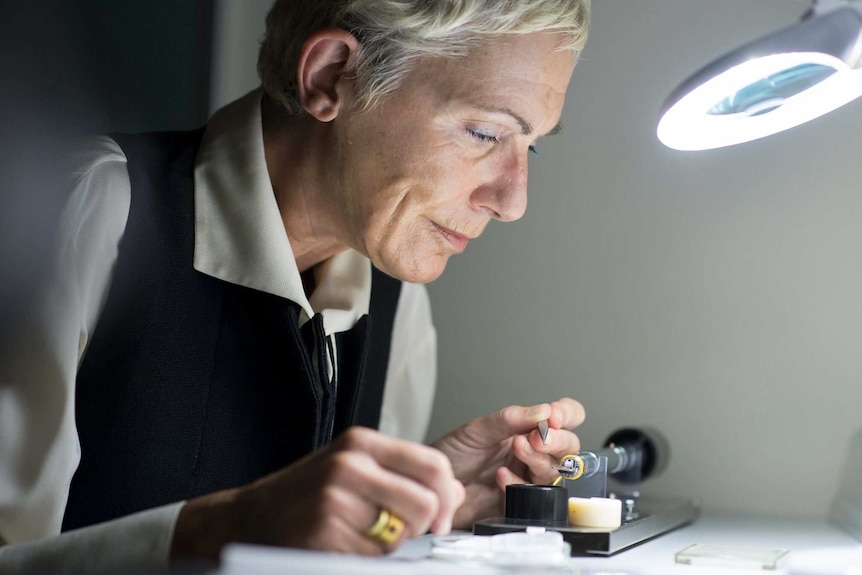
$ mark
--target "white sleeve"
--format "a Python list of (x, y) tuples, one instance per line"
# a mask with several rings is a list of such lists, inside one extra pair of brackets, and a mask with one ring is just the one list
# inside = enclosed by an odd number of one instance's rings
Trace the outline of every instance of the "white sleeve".
[(402, 287), (393, 324), (392, 341), (385, 384), (380, 423), (380, 430), (389, 435), (419, 442), (424, 441), (430, 419), (436, 383), (436, 331), (432, 321), (430, 301), (425, 285), (404, 282)]
[(0, 548), (0, 572), (4, 575), (24, 575), (36, 573), (85, 573), (89, 574), (131, 572), (136, 568), (164, 568), (168, 566), (168, 554), (173, 534), (172, 528), (183, 503), (177, 503), (144, 511), (111, 521), (49, 537), (12, 545)]
[[(0, 573), (37, 567), (52, 572), (51, 566), (90, 572), (91, 562), (99, 560), (91, 550), (111, 546), (115, 555), (121, 552), (154, 554), (148, 560), (166, 561), (173, 527), (180, 504), (142, 516), (137, 523), (134, 515), (119, 521), (115, 527), (92, 528), (59, 536), (72, 478), (80, 460), (80, 446), (74, 419), (75, 382), (77, 370), (106, 299), (130, 207), (130, 185), (125, 156), (116, 143), (106, 136), (88, 140), (75, 154), (73, 189), (61, 216), (57, 233), (56, 259), (36, 305), (21, 331), (4, 343), (0, 360), (0, 546), (0, 569)], [(131, 564), (140, 564), (144, 557), (127, 557)]]

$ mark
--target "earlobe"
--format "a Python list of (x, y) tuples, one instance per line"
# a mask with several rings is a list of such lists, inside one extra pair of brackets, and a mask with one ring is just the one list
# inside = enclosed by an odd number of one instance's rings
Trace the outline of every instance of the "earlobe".
[(328, 28), (317, 31), (308, 37), (301, 49), (297, 65), (298, 96), (301, 104), (306, 111), (321, 122), (329, 122), (336, 117), (344, 105), (345, 92), (339, 89), (341, 84), (348, 81), (353, 72), (353, 63), (360, 46), (356, 37), (341, 28)]

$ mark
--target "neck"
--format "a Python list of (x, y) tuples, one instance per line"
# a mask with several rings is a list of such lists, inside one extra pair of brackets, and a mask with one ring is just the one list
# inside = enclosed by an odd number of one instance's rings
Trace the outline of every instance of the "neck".
[(336, 236), (333, 216), (328, 209), (333, 203), (326, 201), (324, 182), (320, 175), (316, 158), (321, 157), (321, 139), (316, 121), (308, 115), (288, 115), (279, 104), (264, 96), (262, 102), (262, 117), (265, 158), (270, 179), (283, 223), (300, 272), (304, 272), (347, 248)]

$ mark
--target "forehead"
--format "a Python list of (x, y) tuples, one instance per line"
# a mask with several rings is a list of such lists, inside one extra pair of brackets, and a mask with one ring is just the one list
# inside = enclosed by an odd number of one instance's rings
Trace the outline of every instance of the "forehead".
[(543, 114), (559, 115), (575, 62), (575, 54), (569, 50), (558, 50), (562, 40), (558, 33), (541, 32), (537, 33), (494, 37), (471, 49), (466, 56), (459, 58), (430, 58), (420, 61), (411, 74), (410, 83), (418, 82), (427, 95), (434, 94), (443, 102), (456, 102), (483, 107), (518, 107), (519, 113), (532, 115), (531, 122), (539, 123), (545, 119), (535, 116)]
[(495, 78), (541, 83), (545, 83), (561, 92), (565, 91), (575, 62), (574, 51), (560, 49), (562, 39), (559, 34), (547, 32), (500, 36), (493, 37), (472, 49), (463, 60), (449, 61), (449, 68), (462, 69), (475, 77), (484, 76), (486, 81)]

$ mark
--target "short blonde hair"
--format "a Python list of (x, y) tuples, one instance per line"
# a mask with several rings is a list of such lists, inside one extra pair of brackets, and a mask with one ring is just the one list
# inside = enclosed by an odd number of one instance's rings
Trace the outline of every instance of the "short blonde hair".
[(258, 59), (258, 70), (265, 92), (294, 115), (303, 112), (297, 93), (297, 63), (302, 44), (314, 32), (325, 27), (339, 27), (352, 33), (362, 44), (356, 63), (357, 101), (360, 109), (370, 109), (385, 96), (396, 90), (417, 60), (424, 57), (462, 57), (469, 48), (493, 36), (549, 31), (558, 32), (561, 37), (560, 49), (574, 50), (578, 55), (586, 42), (589, 25), (590, 0), (277, 0), (267, 16), (266, 31)]

